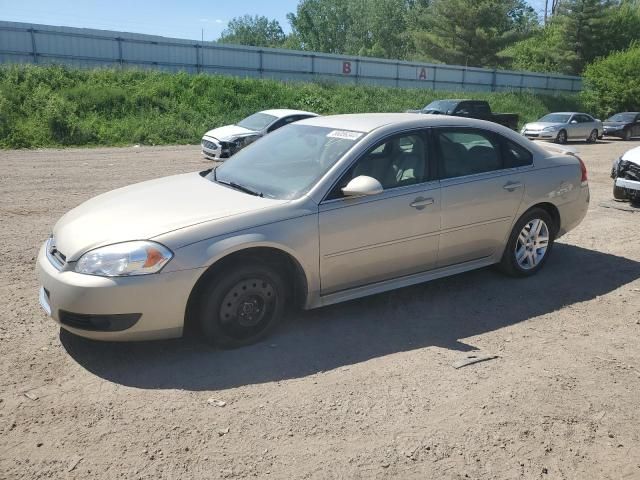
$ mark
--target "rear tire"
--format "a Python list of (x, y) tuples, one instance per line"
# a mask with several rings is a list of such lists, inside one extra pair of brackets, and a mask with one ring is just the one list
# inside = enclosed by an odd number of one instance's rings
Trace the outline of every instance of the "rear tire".
[(284, 315), (286, 292), (286, 280), (280, 271), (266, 264), (256, 263), (252, 265), (231, 266), (214, 275), (202, 291), (197, 317), (202, 333), (207, 342), (221, 348), (235, 348), (255, 343), (269, 334), (280, 322)]
[(613, 191), (613, 196), (615, 200), (619, 200), (620, 201), (629, 199), (624, 188), (620, 187), (615, 184), (615, 180), (614, 178)]
[(596, 143), (598, 139), (598, 132), (595, 128), (594, 130), (592, 130), (589, 136), (586, 140), (587, 143)]
[(525, 277), (533, 275), (541, 269), (550, 255), (558, 228), (549, 214), (543, 209), (534, 207), (525, 213), (516, 223), (513, 228), (498, 268), (503, 272), (513, 277)]
[(567, 142), (567, 132), (564, 130), (560, 130), (555, 140), (555, 143), (562, 144), (566, 144)]

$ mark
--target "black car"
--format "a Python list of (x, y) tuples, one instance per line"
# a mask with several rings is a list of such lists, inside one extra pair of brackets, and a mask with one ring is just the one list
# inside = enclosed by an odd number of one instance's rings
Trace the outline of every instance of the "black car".
[(613, 136), (628, 140), (633, 137), (640, 136), (640, 112), (621, 112), (612, 116), (603, 122), (604, 134), (606, 136)]
[(517, 114), (507, 113), (493, 113), (488, 102), (481, 100), (467, 100), (445, 99), (443, 100), (437, 100), (432, 102), (420, 110), (407, 110), (407, 113), (438, 114), (458, 116), (485, 120), (500, 124), (514, 130), (518, 127), (519, 118)]

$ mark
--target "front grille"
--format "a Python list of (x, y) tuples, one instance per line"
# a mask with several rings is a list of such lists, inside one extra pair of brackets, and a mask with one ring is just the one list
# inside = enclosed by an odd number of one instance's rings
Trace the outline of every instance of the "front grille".
[(618, 176), (629, 179), (634, 180), (640, 180), (640, 166), (632, 162), (621, 160), (619, 166)]
[(126, 314), (106, 314), (102, 315), (82, 314), (60, 310), (59, 313), (60, 322), (64, 325), (75, 328), (92, 331), (122, 331), (132, 327), (141, 318), (142, 314), (138, 313)]
[(202, 140), (201, 145), (205, 148), (213, 150), (216, 150), (218, 147), (219, 146), (215, 143), (207, 140)]

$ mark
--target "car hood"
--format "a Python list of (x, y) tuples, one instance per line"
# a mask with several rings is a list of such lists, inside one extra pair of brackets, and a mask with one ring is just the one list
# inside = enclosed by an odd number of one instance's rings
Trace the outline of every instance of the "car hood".
[(218, 140), (223, 141), (230, 141), (236, 138), (249, 135), (254, 135), (258, 133), (258, 132), (251, 130), (245, 128), (237, 125), (229, 125), (221, 127), (210, 130), (205, 133), (205, 136), (212, 137)]
[(554, 122), (532, 122), (534, 123), (529, 123), (525, 125), (526, 130), (527, 129), (534, 130), (541, 130), (547, 127), (559, 127), (566, 124)]
[(53, 231), (57, 248), (66, 256), (68, 261), (75, 261), (88, 250), (101, 246), (125, 241), (149, 239), (165, 233), (205, 222), (276, 206), (288, 201), (269, 199), (250, 195), (207, 180), (195, 172), (147, 181), (111, 191), (93, 198), (65, 214), (56, 224)]
[(621, 158), (624, 160), (629, 161), (640, 166), (640, 147), (636, 147), (624, 153)]

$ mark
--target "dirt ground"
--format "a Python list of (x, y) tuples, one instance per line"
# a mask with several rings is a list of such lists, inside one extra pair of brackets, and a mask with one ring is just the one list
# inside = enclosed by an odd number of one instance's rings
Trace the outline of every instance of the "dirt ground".
[[(273, 336), (258, 345), (233, 351), (215, 351), (192, 340), (129, 344), (107, 344), (88, 341), (60, 331), (39, 309), (34, 262), (38, 249), (61, 214), (98, 193), (141, 180), (207, 167), (196, 147), (89, 149), (0, 152), (0, 478), (257, 478), (546, 479), (640, 479), (640, 214), (599, 206), (611, 198), (612, 182), (608, 176), (612, 159), (640, 142), (609, 141), (577, 146), (589, 169), (592, 199), (588, 215), (581, 226), (560, 240), (544, 270), (532, 279), (514, 280), (485, 269), (340, 305), (294, 315)], [(474, 350), (499, 358), (456, 370), (451, 365)]]

